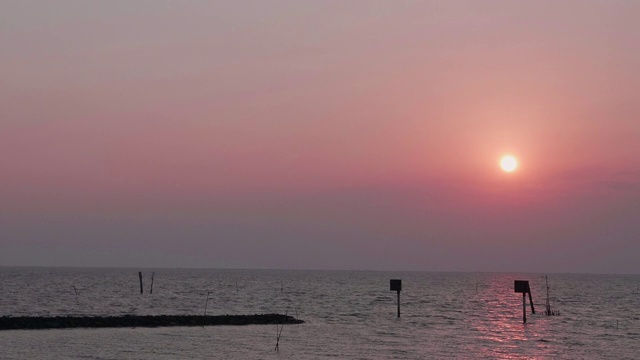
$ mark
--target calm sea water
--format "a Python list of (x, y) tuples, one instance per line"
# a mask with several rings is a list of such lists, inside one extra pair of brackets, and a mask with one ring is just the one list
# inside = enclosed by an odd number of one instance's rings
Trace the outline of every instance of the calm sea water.
[[(544, 317), (545, 287), (544, 274), (388, 272), (155, 269), (153, 294), (148, 294), (152, 270), (143, 270), (146, 294), (139, 294), (138, 269), (0, 268), (0, 316), (203, 314), (208, 292), (207, 314), (287, 313), (305, 320), (305, 324), (284, 326), (280, 342), (280, 352), (274, 352), (277, 329), (275, 325), (151, 328), (34, 330), (0, 331), (0, 359), (320, 359), (325, 358), (358, 359), (640, 359), (640, 275), (585, 275), (549, 274), (552, 307), (562, 313), (557, 317)], [(534, 316), (527, 307), (528, 324), (522, 324), (522, 296), (513, 292), (513, 279), (530, 280), (536, 311)], [(402, 278), (401, 318), (396, 318), (396, 293), (388, 291), (390, 278)]]

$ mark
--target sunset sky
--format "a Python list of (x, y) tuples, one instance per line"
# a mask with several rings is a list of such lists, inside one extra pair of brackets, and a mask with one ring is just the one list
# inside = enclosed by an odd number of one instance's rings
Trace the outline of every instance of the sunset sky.
[[(329, 1), (163, 1), (153, 0), (75, 1), (0, 0), (0, 267), (17, 265), (477, 271), (640, 273), (640, 1)], [(507, 153), (518, 159), (519, 167), (511, 173), (500, 170), (500, 158)]]

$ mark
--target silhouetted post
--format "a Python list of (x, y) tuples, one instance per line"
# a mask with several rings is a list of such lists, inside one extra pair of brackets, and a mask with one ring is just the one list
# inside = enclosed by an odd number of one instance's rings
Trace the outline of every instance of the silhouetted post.
[(150, 289), (150, 294), (152, 294), (153, 290), (153, 285), (155, 272), (152, 272), (151, 282)]
[(207, 296), (205, 304), (204, 315), (205, 316), (206, 316), (208, 303), (210, 294), (210, 292), (207, 292)]
[(139, 272), (139, 276), (140, 288), (140, 293), (143, 294), (143, 285), (142, 276), (142, 272)]
[(519, 280), (515, 280), (514, 287), (516, 293), (523, 293), (523, 323), (526, 323), (526, 295), (528, 294), (533, 315), (535, 311), (531, 293), (528, 281)]
[(76, 301), (78, 305), (79, 303), (79, 294), (75, 286), (75, 284), (72, 285), (76, 296)]
[[(275, 351), (279, 351), (279, 340), (281, 336), (282, 331), (284, 327), (284, 323), (285, 319), (283, 317), (282, 319), (282, 324), (280, 329), (278, 331), (278, 324), (276, 324), (277, 326), (277, 340), (275, 348)], [(285, 312), (285, 317), (287, 316), (288, 312), (289, 311)]]
[(534, 303), (533, 303), (531, 291), (529, 290), (528, 294), (529, 296), (530, 305), (532, 310), (532, 314), (536, 314), (535, 313)]
[(550, 303), (549, 292), (548, 277), (549, 276), (545, 275), (546, 289), (546, 301), (545, 305), (546, 309), (546, 315), (549, 316), (551, 315), (551, 308)]
[(523, 323), (527, 324), (526, 323), (526, 295), (527, 294), (523, 293)]
[(401, 280), (399, 279), (391, 279), (390, 282), (390, 291), (396, 291), (397, 293), (397, 316), (399, 319), (400, 315), (400, 298), (401, 284)]

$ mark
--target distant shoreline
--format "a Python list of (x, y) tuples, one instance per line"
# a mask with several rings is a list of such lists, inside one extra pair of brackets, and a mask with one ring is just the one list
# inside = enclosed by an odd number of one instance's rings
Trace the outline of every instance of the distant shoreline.
[(113, 316), (84, 316), (80, 317), (68, 316), (44, 317), (12, 317), (8, 316), (0, 317), (0, 330), (26, 330), (78, 328), (106, 328), (129, 327), (160, 327), (183, 326), (210, 326), (231, 325), (235, 326), (244, 325), (289, 324), (299, 324), (305, 322), (291, 316), (276, 314), (256, 314), (254, 315), (229, 315), (209, 316), (187, 315), (156, 315), (141, 316), (135, 315)]
[(170, 266), (166, 267), (140, 266), (80, 266), (58, 265), (0, 265), (0, 269), (28, 269), (49, 270), (53, 269), (58, 270), (112, 270), (153, 271), (160, 272), (164, 270), (193, 271), (226, 271), (230, 272), (245, 271), (288, 272), (343, 272), (366, 273), (396, 274), (399, 273), (429, 273), (452, 274), (526, 274), (539, 275), (543, 274), (564, 275), (583, 275), (626, 276), (639, 276), (640, 272), (635, 273), (631, 272), (608, 272), (554, 271), (514, 270), (466, 270), (444, 269), (440, 270), (392, 269), (336, 269), (314, 268), (247, 268), (225, 267), (174, 267)]

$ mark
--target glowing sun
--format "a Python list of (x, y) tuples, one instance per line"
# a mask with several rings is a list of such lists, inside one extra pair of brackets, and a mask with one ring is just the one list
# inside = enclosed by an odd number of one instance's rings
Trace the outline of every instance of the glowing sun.
[(500, 160), (500, 166), (504, 172), (513, 172), (518, 166), (518, 162), (516, 158), (510, 155), (504, 155)]

